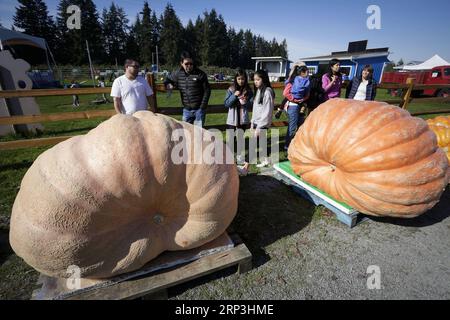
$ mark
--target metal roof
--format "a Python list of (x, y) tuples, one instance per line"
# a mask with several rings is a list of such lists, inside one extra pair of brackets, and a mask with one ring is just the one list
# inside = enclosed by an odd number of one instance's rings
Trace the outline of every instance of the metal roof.
[(292, 61), (284, 57), (278, 56), (274, 56), (270, 57), (251, 57), (251, 59), (256, 60), (285, 60), (291, 62), (292, 62)]
[(368, 49), (364, 51), (356, 52), (350, 52), (346, 51), (334, 52), (330, 55), (319, 56), (302, 58), (299, 60), (308, 61), (327, 60), (335, 58), (342, 59), (349, 59), (369, 57), (387, 56), (389, 53), (389, 49), (387, 46), (386, 48), (382, 48)]

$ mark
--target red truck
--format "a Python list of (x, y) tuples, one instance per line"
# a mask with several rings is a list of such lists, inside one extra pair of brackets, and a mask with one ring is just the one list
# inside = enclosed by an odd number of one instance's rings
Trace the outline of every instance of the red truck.
[(431, 89), (421, 90), (415, 90), (411, 93), (415, 96), (426, 95), (430, 96), (447, 97), (450, 95), (450, 64), (445, 66), (437, 66), (430, 70), (406, 71), (402, 71), (384, 72), (382, 78), (381, 83), (386, 83), (405, 84), (408, 77), (409, 78), (415, 78), (414, 84), (432, 85), (430, 84), (448, 85), (448, 88)]

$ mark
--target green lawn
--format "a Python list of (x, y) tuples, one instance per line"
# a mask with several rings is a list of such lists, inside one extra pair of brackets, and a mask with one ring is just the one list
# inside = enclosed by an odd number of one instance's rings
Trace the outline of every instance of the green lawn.
[[(29, 298), (30, 290), (36, 279), (37, 273), (14, 255), (8, 243), (9, 225), (9, 219), (13, 203), (24, 174), (38, 156), (52, 146), (44, 147), (0, 151), (0, 284), (0, 298)], [(94, 105), (91, 101), (96, 99), (96, 95), (80, 96), (81, 106), (76, 109), (72, 107), (72, 96), (46, 97), (40, 97), (36, 99), (43, 114), (102, 109), (113, 109), (112, 104)], [(64, 121), (43, 123), (45, 129), (37, 137), (44, 137), (64, 135), (76, 135), (83, 134), (96, 127), (103, 119)], [(179, 93), (175, 91), (169, 98), (165, 93), (158, 93), (158, 107), (174, 107), (181, 106)], [(449, 108), (450, 104), (434, 103), (412, 103), (408, 109), (413, 112)], [(206, 125), (214, 125), (225, 124), (227, 114), (211, 114), (206, 116)], [(213, 90), (210, 101), (210, 105), (222, 104), (225, 96), (225, 90)], [(379, 90), (377, 100), (398, 100), (398, 98), (388, 96), (385, 90)], [(36, 136), (27, 137), (12, 135), (1, 137), (0, 141), (4, 141), (28, 138), (35, 138)], [(276, 89), (276, 103), (280, 103), (282, 99), (282, 89)], [(284, 138), (287, 128), (281, 128), (280, 136)], [(281, 161), (286, 158), (286, 152), (280, 152)], [(252, 172), (258, 171), (252, 165)], [(430, 115), (423, 118), (433, 117), (437, 115)], [(286, 120), (285, 114), (280, 120)], [(180, 119), (181, 115), (174, 118)]]

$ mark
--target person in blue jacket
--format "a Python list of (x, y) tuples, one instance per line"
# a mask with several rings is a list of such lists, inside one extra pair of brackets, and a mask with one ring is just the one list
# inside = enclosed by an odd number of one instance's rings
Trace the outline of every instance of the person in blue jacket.
[[(235, 135), (238, 141), (244, 142), (244, 131), (250, 128), (249, 109), (251, 108), (253, 101), (253, 93), (248, 83), (248, 76), (242, 69), (238, 69), (234, 77), (233, 84), (227, 89), (224, 105), (228, 108), (228, 112), (226, 124), (228, 129), (235, 130)], [(238, 167), (240, 173), (244, 175), (248, 172), (248, 162), (245, 161), (245, 156), (241, 154), (243, 150), (237, 150), (237, 143), (234, 141), (236, 156), (236, 161), (238, 165), (243, 165), (242, 167)]]

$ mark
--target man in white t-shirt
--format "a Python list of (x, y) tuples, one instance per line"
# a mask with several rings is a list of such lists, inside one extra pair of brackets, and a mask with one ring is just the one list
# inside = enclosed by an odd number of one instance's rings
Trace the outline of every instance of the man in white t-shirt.
[(114, 107), (117, 113), (128, 114), (130, 115), (140, 110), (147, 110), (149, 105), (151, 111), (156, 112), (151, 96), (153, 95), (153, 91), (149, 84), (142, 76), (138, 76), (139, 68), (139, 63), (131, 59), (127, 59), (125, 62), (125, 74), (115, 79), (112, 86), (111, 95), (114, 99)]

